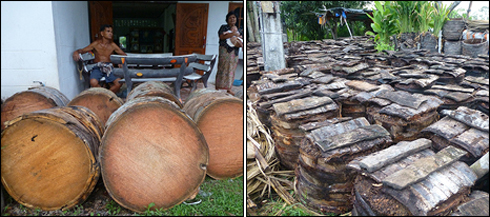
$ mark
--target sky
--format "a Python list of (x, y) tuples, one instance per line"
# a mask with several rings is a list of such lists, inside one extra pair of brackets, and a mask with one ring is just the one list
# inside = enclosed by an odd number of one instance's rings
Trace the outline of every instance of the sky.
[[(480, 8), (484, 6), (490, 7), (489, 6), (489, 2), (487, 1), (473, 1), (470, 13), (476, 11)], [(470, 1), (461, 1), (459, 5), (455, 8), (457, 9), (460, 8), (464, 8), (465, 10), (465, 12), (468, 8)], [(448, 6), (454, 1), (442, 1), (442, 3)]]
[[(475, 13), (479, 13), (479, 9), (485, 6), (488, 7), (489, 7), (489, 1), (472, 1), (472, 5), (470, 11), (470, 16), (474, 15)], [(460, 4), (454, 9), (456, 10), (460, 8), (463, 8), (465, 12), (466, 12), (469, 6), (470, 1), (461, 1)], [(454, 1), (442, 1), (443, 4), (448, 6)], [(487, 13), (488, 15), (488, 12)]]

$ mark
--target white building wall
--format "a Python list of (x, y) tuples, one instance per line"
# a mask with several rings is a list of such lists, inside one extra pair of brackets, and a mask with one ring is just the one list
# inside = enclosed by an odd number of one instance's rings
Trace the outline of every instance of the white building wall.
[(9, 97), (18, 92), (24, 91), (31, 87), (40, 85), (32, 81), (41, 81), (47, 86), (59, 89), (60, 85), (58, 73), (57, 53), (55, 41), (55, 35), (53, 21), (52, 4), (50, 1), (28, 2), (17, 1), (11, 2), (1, 1), (1, 96), (4, 100)]
[(84, 48), (90, 44), (90, 35), (88, 11), (88, 2), (84, 1), (52, 1), (55, 34), (59, 75), (59, 90), (71, 100), (82, 91), (85, 89), (84, 84), (88, 87), (88, 82), (80, 80), (79, 72), (76, 69), (76, 63), (71, 56), (76, 49)]

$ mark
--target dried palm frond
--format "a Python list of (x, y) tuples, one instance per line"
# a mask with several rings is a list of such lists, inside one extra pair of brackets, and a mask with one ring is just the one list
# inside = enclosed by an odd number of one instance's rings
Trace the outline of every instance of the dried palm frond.
[(296, 200), (290, 195), (289, 191), (293, 189), (293, 185), (290, 180), (294, 175), (294, 170), (280, 170), (279, 160), (275, 156), (275, 150), (274, 141), (270, 134), (269, 129), (261, 123), (255, 110), (252, 106), (252, 102), (247, 99), (247, 152), (251, 151), (254, 153), (247, 153), (247, 197), (253, 200), (265, 197), (270, 197), (273, 191), (277, 193), (286, 203), (290, 205), (296, 203)]

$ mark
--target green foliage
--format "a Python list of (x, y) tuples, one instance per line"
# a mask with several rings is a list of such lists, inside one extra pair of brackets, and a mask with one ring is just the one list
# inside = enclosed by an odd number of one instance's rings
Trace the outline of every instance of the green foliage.
[(430, 28), (433, 28), (434, 22), (432, 18), (435, 9), (430, 2), (426, 1), (422, 1), (424, 2), (418, 2), (418, 10), (415, 11), (415, 15), (416, 13), (418, 27), (415, 32), (425, 32), (429, 31)]
[(106, 209), (107, 207), (108, 212), (110, 215), (114, 215), (118, 214), (121, 210), (121, 206), (118, 204), (113, 200), (112, 200), (106, 204)]
[[(392, 18), (398, 19), (397, 27), (400, 33), (414, 32), (417, 28), (418, 23), (417, 10), (419, 6), (419, 2), (417, 1), (393, 1), (391, 4), (394, 11)], [(387, 3), (385, 3), (385, 5), (390, 5)]]
[(233, 179), (215, 180), (209, 177), (206, 177), (205, 181), (200, 188), (200, 193), (195, 197), (202, 200), (201, 204), (193, 205), (179, 204), (167, 210), (159, 209), (150, 209), (156, 205), (153, 203), (149, 204), (145, 212), (141, 214), (137, 214), (135, 215), (152, 216), (227, 216), (233, 215), (238, 216), (244, 216), (243, 203), (244, 203), (243, 192), (243, 176)]
[(433, 26), (432, 34), (436, 36), (438, 36), (439, 33), (442, 29), (447, 20), (449, 20), (448, 16), (449, 12), (448, 7), (442, 4), (440, 4), (434, 3), (434, 6), (436, 9), (433, 14), (432, 19), (434, 23)]
[[(377, 33), (374, 39), (376, 43), (376, 48), (380, 53), (383, 49), (387, 49), (394, 48), (390, 43), (390, 36), (398, 33), (400, 29), (396, 27), (400, 25), (400, 21), (394, 15), (395, 11), (392, 7), (390, 2), (386, 2), (383, 6), (380, 1), (375, 1), (375, 6), (376, 8), (373, 12), (373, 16), (367, 15), (374, 21), (371, 25), (373, 31)], [(367, 35), (375, 35), (370, 30)]]
[[(362, 9), (370, 1), (282, 1), (280, 6), (281, 14), (281, 19), (283, 20), (284, 28), (287, 28), (288, 39), (292, 39), (297, 41), (310, 40), (319, 40), (327, 38), (332, 38), (329, 28), (320, 28), (316, 15), (312, 12), (319, 12), (319, 10), (324, 4), (326, 8), (342, 7), (349, 8)], [(344, 27), (337, 27), (339, 31), (338, 33), (339, 37), (345, 36), (349, 36), (347, 27), (343, 26)], [(338, 26), (338, 19), (330, 21), (332, 25)], [(350, 31), (354, 31), (352, 27)]]
[(82, 205), (76, 205), (73, 212), (73, 215), (78, 215), (82, 213), (83, 213), (84, 208), (83, 207)]

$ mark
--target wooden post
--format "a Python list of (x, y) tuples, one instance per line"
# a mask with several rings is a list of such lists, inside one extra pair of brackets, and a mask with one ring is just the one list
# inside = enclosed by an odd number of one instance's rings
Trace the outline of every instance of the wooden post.
[(282, 25), (280, 17), (279, 2), (275, 1), (274, 2), (268, 1), (262, 1), (261, 4), (260, 17), (261, 31), (262, 45), (264, 64), (264, 69), (267, 71), (271, 71), (281, 69), (286, 67), (284, 55), (283, 38), (282, 29)]
[(467, 12), (467, 18), (469, 21), (469, 14), (471, 10), (472, 2), (473, 1), (470, 1), (469, 6)]
[(259, 26), (258, 15), (258, 11), (256, 3), (253, 0), (251, 5), (253, 13), (253, 21), (252, 25), (253, 29), (253, 33), (255, 37), (256, 41), (257, 42), (261, 43), (261, 36), (259, 32)]
[(247, 2), (247, 29), (248, 33), (247, 37), (247, 41), (251, 42), (255, 42), (256, 41), (255, 36), (253, 29), (254, 23), (252, 23), (251, 18), (253, 15), (252, 3)]

